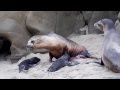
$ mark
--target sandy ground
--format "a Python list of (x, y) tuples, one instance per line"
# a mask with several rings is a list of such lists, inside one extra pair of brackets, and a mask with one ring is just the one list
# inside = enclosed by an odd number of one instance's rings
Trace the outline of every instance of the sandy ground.
[[(92, 59), (81, 59), (81, 64), (75, 66), (69, 67), (67, 66), (55, 72), (47, 72), (47, 70), (51, 64), (51, 63), (48, 62), (48, 58), (49, 58), (48, 54), (32, 54), (31, 52), (31, 54), (27, 56), (26, 59), (35, 56), (40, 58), (41, 60), (41, 62), (37, 65), (30, 69), (29, 70), (27, 73), (23, 72), (19, 73), (17, 64), (26, 58), (24, 57), (17, 63), (13, 64), (11, 64), (10, 60), (6, 61), (0, 60), (0, 79), (120, 79), (120, 73), (115, 73), (109, 70), (105, 67), (95, 63), (92, 63), (86, 64), (86, 62), (92, 62), (96, 60)], [(101, 54), (101, 50), (103, 39), (104, 37), (101, 35), (96, 35), (92, 34), (90, 35), (80, 35), (82, 36), (76, 35), (71, 35), (69, 38), (74, 41), (82, 45), (84, 45), (93, 56), (100, 58)]]

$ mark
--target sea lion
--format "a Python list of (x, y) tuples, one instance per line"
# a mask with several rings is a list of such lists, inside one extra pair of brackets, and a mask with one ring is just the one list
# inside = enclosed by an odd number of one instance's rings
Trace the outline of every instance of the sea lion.
[(56, 71), (66, 66), (73, 66), (79, 64), (81, 62), (75, 61), (77, 60), (73, 59), (78, 57), (79, 58), (83, 57), (84, 59), (84, 56), (82, 54), (81, 56), (79, 55), (73, 58), (72, 59), (70, 56), (66, 51), (62, 56), (55, 61), (53, 63), (49, 68), (47, 71), (52, 72)]
[(47, 71), (52, 72), (56, 71), (63, 67), (67, 66), (69, 63), (70, 56), (66, 51), (65, 54), (64, 54), (54, 62), (53, 63), (49, 68)]
[(18, 65), (19, 67), (19, 73), (22, 71), (28, 71), (29, 69), (30, 68), (37, 64), (39, 61), (40, 63), (40, 59), (36, 57), (31, 57), (33, 58), (27, 59), (23, 61)]
[(110, 19), (104, 19), (100, 20), (94, 24), (94, 26), (95, 28), (103, 31), (104, 33), (104, 40), (102, 48), (102, 55), (101, 64), (104, 65), (109, 69), (117, 73), (119, 73), (120, 71), (120, 32), (116, 30), (114, 22)]
[(49, 50), (49, 55), (50, 57), (49, 61), (52, 62), (52, 58), (55, 57), (57, 59), (63, 55), (65, 51), (69, 53), (67, 54), (71, 55), (69, 56), (72, 57), (76, 56), (80, 54), (85, 56), (86, 57), (90, 58), (91, 57), (87, 50), (84, 46), (80, 45), (73, 41), (65, 38), (53, 32), (51, 33), (50, 33), (47, 35), (36, 35), (30, 38), (27, 44), (27, 47), (30, 48), (35, 48), (39, 49), (44, 48)]

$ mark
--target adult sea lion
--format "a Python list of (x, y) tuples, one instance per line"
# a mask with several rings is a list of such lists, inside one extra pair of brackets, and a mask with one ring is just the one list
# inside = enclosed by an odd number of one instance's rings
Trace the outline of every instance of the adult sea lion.
[(73, 57), (79, 55), (79, 54), (84, 56), (88, 58), (89, 58), (91, 57), (86, 48), (85, 47), (80, 45), (75, 42), (74, 42), (71, 40), (65, 38), (52, 32), (52, 33), (47, 34), (49, 35), (37, 35), (30, 38), (27, 44), (27, 47), (30, 48), (35, 48), (40, 49), (42, 48), (47, 49), (49, 50), (49, 54), (50, 58), (49, 61), (51, 62), (53, 57), (55, 57), (57, 59), (62, 56), (65, 52), (65, 51), (69, 53), (68, 54), (71, 56), (69, 57)]
[(120, 32), (116, 30), (114, 22), (110, 19), (103, 19), (99, 21), (94, 24), (94, 26), (95, 28), (103, 31), (104, 33), (104, 40), (102, 50), (102, 55), (101, 64), (105, 65), (106, 67), (115, 72), (118, 73), (120, 72)]

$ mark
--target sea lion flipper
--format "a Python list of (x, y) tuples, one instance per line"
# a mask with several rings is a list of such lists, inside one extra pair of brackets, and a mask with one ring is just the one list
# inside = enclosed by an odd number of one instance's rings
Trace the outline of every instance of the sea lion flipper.
[(52, 62), (53, 55), (49, 52), (49, 62)]

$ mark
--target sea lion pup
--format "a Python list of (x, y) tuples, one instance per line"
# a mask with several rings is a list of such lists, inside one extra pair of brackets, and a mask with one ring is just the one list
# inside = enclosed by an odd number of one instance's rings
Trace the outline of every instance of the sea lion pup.
[(73, 59), (72, 61), (70, 56), (66, 51), (63, 55), (54, 62), (53, 63), (49, 68), (47, 71), (52, 72), (56, 71), (66, 66), (73, 66), (78, 64), (80, 63), (74, 60)]
[(104, 33), (104, 40), (102, 50), (102, 55), (101, 64), (105, 65), (106, 67), (115, 72), (118, 73), (120, 72), (120, 32), (116, 30), (114, 22), (110, 19), (103, 19), (99, 21), (94, 24), (94, 26), (95, 28), (103, 31)]
[(65, 54), (64, 54), (54, 62), (53, 63), (49, 68), (47, 71), (52, 72), (56, 71), (63, 67), (68, 65), (69, 63), (70, 56), (66, 51)]
[(80, 45), (75, 42), (74, 42), (71, 40), (65, 38), (52, 32), (52, 33), (47, 34), (49, 35), (37, 35), (30, 38), (27, 44), (27, 47), (30, 48), (35, 48), (40, 49), (42, 48), (47, 49), (49, 50), (49, 54), (50, 58), (49, 61), (52, 62), (52, 58), (55, 57), (57, 59), (63, 55), (66, 50), (70, 56), (71, 57), (72, 57), (76, 56), (80, 54), (83, 55), (88, 58), (92, 58), (85, 47)]
[(22, 71), (28, 71), (29, 69), (30, 68), (37, 64), (39, 61), (40, 63), (40, 59), (36, 57), (31, 57), (33, 58), (27, 59), (23, 61), (18, 65), (19, 67), (19, 73)]

